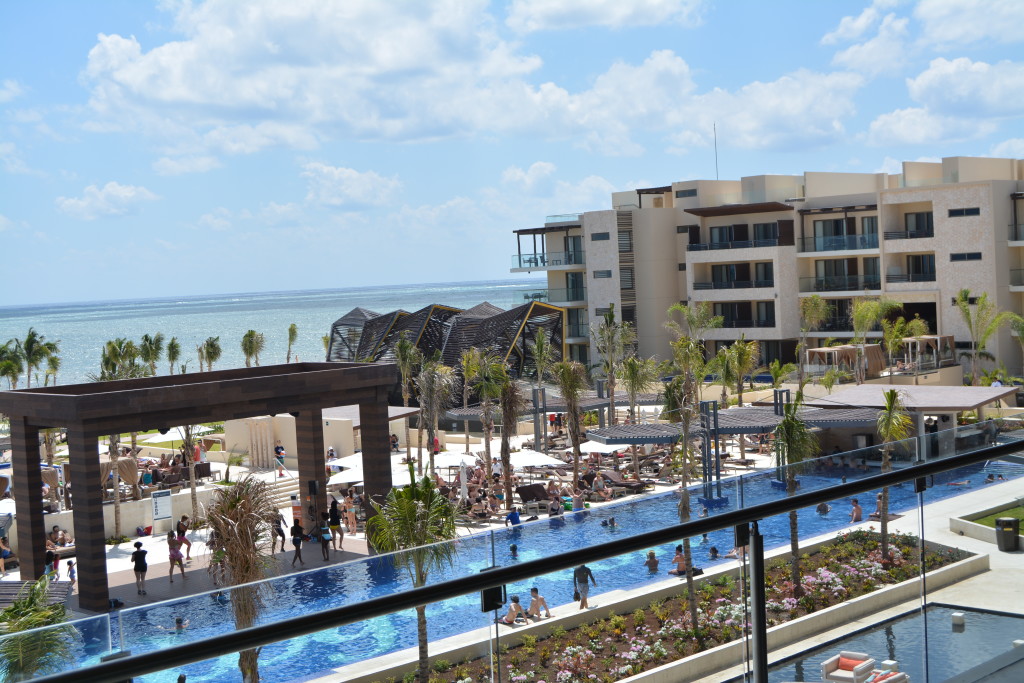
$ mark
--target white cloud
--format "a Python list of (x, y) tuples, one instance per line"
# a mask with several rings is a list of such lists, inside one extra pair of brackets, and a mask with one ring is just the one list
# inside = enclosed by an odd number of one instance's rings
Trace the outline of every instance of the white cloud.
[(929, 68), (916, 77), (907, 81), (909, 94), (916, 101), (926, 105), (930, 110), (973, 117), (990, 116), (1019, 116), (1024, 114), (1024, 63), (1005, 61), (992, 65), (962, 57), (951, 60), (937, 58), (930, 63)]
[(533, 162), (528, 169), (524, 170), (516, 165), (505, 169), (502, 175), (502, 183), (516, 185), (526, 190), (532, 190), (548, 184), (548, 180), (556, 170), (556, 166), (549, 162)]
[(886, 156), (881, 164), (874, 172), (879, 173), (894, 174), (898, 174), (902, 173), (902, 161), (888, 156)]
[(1024, 138), (1010, 138), (994, 146), (991, 152), (991, 156), (996, 157), (1004, 157), (1020, 159), (1024, 159)]
[(92, 220), (102, 216), (113, 216), (129, 214), (134, 211), (139, 203), (157, 200), (158, 196), (144, 187), (120, 184), (115, 181), (110, 181), (101, 188), (91, 185), (85, 188), (81, 198), (57, 197), (56, 204), (58, 209), (69, 216), (82, 220)]
[(223, 207), (218, 207), (211, 212), (201, 215), (197, 222), (199, 226), (216, 231), (224, 231), (229, 229), (232, 225), (231, 219), (232, 215), (230, 211)]
[(923, 144), (956, 142), (981, 137), (994, 131), (994, 124), (938, 115), (923, 108), (904, 108), (878, 116), (869, 126), (868, 139), (871, 144), (880, 146), (904, 144)]
[(23, 94), (23, 89), (15, 80), (6, 79), (0, 83), (0, 103), (8, 102)]
[(220, 162), (216, 157), (206, 155), (202, 156), (176, 157), (162, 157), (153, 163), (153, 168), (159, 175), (178, 175), (188, 173), (202, 173), (220, 167)]
[(0, 232), (13, 228), (13, 222), (4, 215), (0, 214)]
[(824, 45), (833, 45), (840, 42), (845, 42), (858, 39), (865, 33), (877, 22), (880, 15), (877, 9), (873, 5), (866, 8), (858, 16), (844, 16), (835, 30), (824, 35), (820, 42)]
[(345, 204), (382, 205), (388, 202), (401, 187), (401, 182), (396, 178), (386, 178), (373, 171), (360, 172), (350, 168), (334, 167), (317, 161), (304, 164), (301, 176), (307, 179), (308, 183), (307, 201), (313, 201), (332, 206), (339, 206)]
[(625, 2), (617, 0), (513, 0), (505, 23), (517, 32), (579, 28), (589, 26), (602, 26), (616, 28), (627, 26), (652, 26), (670, 23), (695, 26), (701, 23), (702, 0), (632, 0)]
[(832, 60), (833, 64), (871, 75), (900, 72), (906, 61), (906, 45), (908, 18), (898, 18), (893, 14), (889, 14), (884, 17), (876, 35), (865, 42), (853, 45), (837, 53)]
[(1024, 24), (1024, 4), (1018, 0), (920, 0), (914, 12), (915, 18), (922, 23), (922, 43), (938, 48), (954, 45), (964, 45), (981, 42), (1013, 43), (1024, 39), (1020, 29)]

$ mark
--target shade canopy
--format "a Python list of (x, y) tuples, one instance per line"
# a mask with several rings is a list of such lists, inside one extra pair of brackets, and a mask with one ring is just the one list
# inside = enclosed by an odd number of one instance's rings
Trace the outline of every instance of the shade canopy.
[(818, 364), (832, 366), (847, 366), (851, 368), (855, 367), (858, 359), (858, 354), (862, 349), (867, 362), (867, 370), (869, 374), (876, 374), (886, 367), (886, 361), (884, 353), (879, 344), (851, 344), (809, 349), (805, 352), (808, 364)]
[(813, 399), (807, 399), (806, 405), (827, 408), (839, 405), (878, 409), (885, 408), (885, 392), (896, 389), (906, 410), (918, 412), (952, 413), (978, 409), (984, 406), (1010, 397), (1016, 394), (1018, 387), (982, 387), (960, 386), (914, 385), (862, 384), (834, 391), (830, 396)]

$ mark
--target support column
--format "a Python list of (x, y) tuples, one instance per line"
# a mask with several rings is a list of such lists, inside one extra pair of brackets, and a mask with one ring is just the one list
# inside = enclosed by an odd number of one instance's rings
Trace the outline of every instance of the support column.
[(36, 579), (42, 575), (45, 562), (45, 548), (43, 540), (47, 530), (43, 511), (42, 480), (40, 469), (39, 428), (28, 425), (24, 417), (10, 416), (13, 473), (12, 493), (14, 497), (18, 531), (16, 551), (20, 561), (22, 580)]
[[(327, 511), (326, 492), (325, 453), (322, 410), (318, 409), (300, 411), (295, 417), (297, 448), (298, 470), (300, 485), (300, 499), (304, 501), (304, 509), (308, 516), (311, 505), (313, 519), (307, 521), (314, 525), (319, 523), (321, 513)], [(311, 494), (311, 482), (315, 482), (316, 495)]]
[(751, 526), (750, 540), (751, 600), (752, 669), (754, 683), (768, 683), (768, 650), (766, 618), (764, 539), (758, 528), (758, 522), (754, 521)]
[(71, 475), (77, 554), (76, 561), (79, 571), (79, 585), (88, 587), (87, 591), (80, 591), (79, 602), (83, 609), (95, 612), (109, 612), (109, 593), (106, 558), (106, 539), (104, 519), (103, 492), (101, 485), (97, 436), (86, 431), (82, 425), (73, 425), (68, 427), (69, 463)]
[(378, 388), (376, 401), (360, 403), (360, 431), (362, 439), (362, 459), (364, 479), (364, 504), (368, 518), (374, 513), (369, 504), (370, 500), (381, 504), (392, 487), (392, 481), (388, 425), (388, 401), (386, 389)]

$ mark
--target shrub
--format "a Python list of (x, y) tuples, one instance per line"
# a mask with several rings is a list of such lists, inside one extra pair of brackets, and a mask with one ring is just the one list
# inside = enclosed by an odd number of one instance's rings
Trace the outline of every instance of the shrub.
[(452, 663), (445, 659), (436, 659), (433, 663), (432, 668), (433, 666), (434, 671), (441, 673), (450, 670), (452, 667)]
[(123, 534), (119, 536), (113, 536), (105, 540), (107, 545), (117, 545), (128, 542), (131, 539)]

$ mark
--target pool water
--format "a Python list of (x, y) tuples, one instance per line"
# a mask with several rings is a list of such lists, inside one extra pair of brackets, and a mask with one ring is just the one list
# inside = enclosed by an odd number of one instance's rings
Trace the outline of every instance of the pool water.
[[(675, 491), (618, 502), (601, 508), (459, 539), (456, 566), (430, 572), (431, 583), (476, 573), (489, 566), (515, 563), (508, 546), (517, 544), (519, 560), (533, 560), (678, 523)], [(265, 680), (284, 682), (416, 646), (415, 612), (407, 611), (264, 647), (259, 658)], [(388, 558), (372, 557), (273, 580), (261, 624), (406, 590), (412, 584), (404, 570), (394, 567)], [(121, 611), (112, 624), (112, 641), (137, 654), (178, 643), (214, 638), (234, 627), (230, 606), (215, 604), (207, 595)], [(664, 580), (675, 543), (653, 548), (661, 561), (661, 573), (651, 576), (643, 566), (646, 552), (630, 553), (591, 564), (597, 583), (592, 595)], [(434, 640), (490, 625), (494, 615), (481, 613), (477, 593), (427, 606), (429, 637)], [(1007, 479), (1024, 475), (1024, 466), (995, 461), (938, 475), (925, 497), (927, 503), (965, 492), (962, 487), (941, 485), (948, 481), (971, 481), (976, 489), (989, 471), (1003, 474)], [(746, 506), (779, 499), (785, 493), (772, 487), (770, 472), (722, 481), (722, 495), (729, 498), (727, 509), (735, 509), (741, 497)], [(551, 607), (571, 602), (573, 589), (570, 570), (537, 577), (507, 587), (509, 596), (517, 594), (528, 604), (529, 588), (536, 585)], [(174, 681), (179, 673), (187, 673), (189, 681), (240, 680), (235, 653), (176, 671), (142, 677), (146, 681)], [(849, 525), (849, 499), (833, 500), (831, 513), (822, 516), (807, 508), (798, 512), (801, 537), (809, 538), (835, 531)], [(703, 568), (729, 561), (709, 561), (708, 550), (715, 545), (722, 553), (732, 548), (732, 529), (713, 531), (706, 540), (692, 539), (695, 563)], [(761, 521), (766, 549), (789, 545), (788, 514)], [(911, 486), (890, 488), (890, 508), (894, 513), (914, 509), (918, 502)], [(837, 477), (805, 475), (800, 478), (803, 491), (837, 484)], [(190, 619), (188, 632), (175, 636), (156, 627), (170, 625), (179, 614)], [(862, 496), (865, 519), (873, 507), (871, 494)], [(601, 520), (615, 516), (618, 527), (601, 527)], [(96, 661), (85, 651), (78, 661)]]
[[(946, 681), (1011, 649), (1013, 640), (1024, 638), (1024, 617), (929, 604), (926, 609), (928, 641), (924, 640), (924, 622), (920, 611), (898, 617), (809, 652), (771, 668), (769, 674), (770, 683), (813, 681), (821, 681), (820, 668), (822, 663), (841, 650), (867, 653), (879, 664), (885, 660), (895, 660), (913, 683), (925, 683)], [(965, 613), (965, 627), (955, 632), (950, 619), (953, 612)]]

